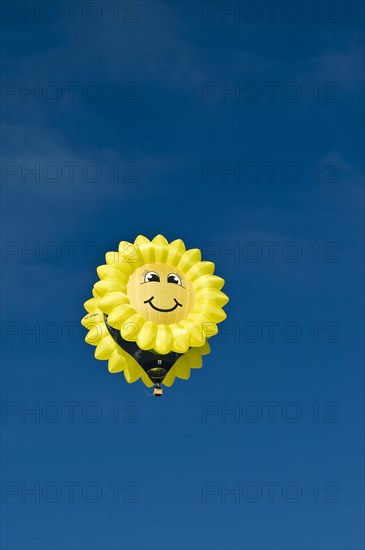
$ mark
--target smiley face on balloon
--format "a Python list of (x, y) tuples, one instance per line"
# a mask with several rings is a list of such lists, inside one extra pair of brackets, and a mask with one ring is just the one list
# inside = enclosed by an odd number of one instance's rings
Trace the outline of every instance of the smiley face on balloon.
[(188, 317), (189, 313), (193, 311), (195, 299), (195, 289), (190, 279), (181, 272), (174, 266), (161, 263), (151, 263), (137, 269), (131, 276), (127, 285), (127, 295), (131, 304), (140, 315), (144, 316), (145, 319), (156, 323), (162, 323), (168, 325), (172, 323), (176, 323)]

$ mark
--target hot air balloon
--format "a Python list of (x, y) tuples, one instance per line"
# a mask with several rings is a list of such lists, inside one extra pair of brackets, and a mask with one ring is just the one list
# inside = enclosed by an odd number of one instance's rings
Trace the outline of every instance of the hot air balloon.
[(186, 250), (184, 243), (179, 239), (170, 243), (160, 234), (151, 240), (139, 235), (133, 243), (121, 241), (117, 252), (106, 252), (106, 264), (98, 267), (97, 272), (100, 280), (94, 285), (92, 298), (83, 304), (87, 312), (81, 323), (89, 330), (85, 341), (96, 347), (95, 359), (108, 360), (108, 368), (111, 373), (123, 372), (127, 382), (132, 383), (140, 379), (148, 387), (154, 386), (154, 396), (162, 395), (161, 385), (171, 386), (176, 378), (189, 379), (191, 369), (202, 367), (202, 357), (211, 351), (207, 340), (218, 332), (217, 324), (227, 318), (222, 308), (228, 302), (228, 298), (221, 290), (225, 280), (213, 274), (215, 266), (212, 262), (201, 260), (201, 252), (197, 249)]

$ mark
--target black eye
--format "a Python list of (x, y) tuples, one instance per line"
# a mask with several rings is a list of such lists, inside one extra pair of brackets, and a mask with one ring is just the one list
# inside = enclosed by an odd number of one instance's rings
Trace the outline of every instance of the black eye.
[(182, 285), (181, 278), (176, 274), (173, 273), (169, 274), (167, 279), (168, 283), (170, 283), (177, 284), (181, 286)]
[(160, 282), (160, 278), (158, 274), (156, 272), (150, 271), (146, 273), (144, 277), (144, 282)]

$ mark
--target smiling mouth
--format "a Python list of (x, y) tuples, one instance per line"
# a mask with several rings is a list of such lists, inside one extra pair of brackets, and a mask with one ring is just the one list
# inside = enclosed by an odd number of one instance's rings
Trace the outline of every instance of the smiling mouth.
[(159, 308), (154, 305), (153, 305), (152, 301), (154, 298), (154, 296), (151, 297), (151, 298), (143, 302), (146, 304), (148, 303), (154, 310), (161, 312), (171, 312), (175, 310), (178, 306), (182, 307), (182, 303), (181, 305), (174, 297), (175, 305), (171, 308), (167, 309), (163, 309)]

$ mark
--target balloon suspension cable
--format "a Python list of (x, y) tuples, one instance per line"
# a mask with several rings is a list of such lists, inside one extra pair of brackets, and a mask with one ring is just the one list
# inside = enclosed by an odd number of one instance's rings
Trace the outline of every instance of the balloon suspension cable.
[(161, 387), (159, 383), (156, 383), (153, 390), (153, 396), (157, 397), (161, 397), (163, 394), (163, 389)]

